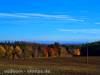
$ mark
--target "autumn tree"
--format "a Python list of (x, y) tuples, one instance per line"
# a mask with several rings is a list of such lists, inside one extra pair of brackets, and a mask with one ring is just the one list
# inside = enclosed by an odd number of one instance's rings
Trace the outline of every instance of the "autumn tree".
[(0, 58), (3, 58), (4, 57), (6, 52), (5, 48), (1, 45), (0, 46)]

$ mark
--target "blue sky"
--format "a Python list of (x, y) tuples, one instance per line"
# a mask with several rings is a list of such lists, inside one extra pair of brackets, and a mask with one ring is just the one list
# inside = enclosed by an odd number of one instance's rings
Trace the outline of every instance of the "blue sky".
[(100, 40), (100, 4), (100, 0), (0, 0), (0, 40), (16, 40), (35, 41), (57, 41), (63, 41), (80, 42), (95, 41)]

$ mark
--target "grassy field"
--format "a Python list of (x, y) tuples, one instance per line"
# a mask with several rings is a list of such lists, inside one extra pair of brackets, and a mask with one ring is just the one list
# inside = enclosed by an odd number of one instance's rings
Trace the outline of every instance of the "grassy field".
[(12, 61), (14, 60), (0, 60), (0, 75), (21, 75), (19, 74), (24, 75), (100, 75), (100, 57), (89, 57), (88, 59), (88, 63), (87, 65), (87, 61), (86, 57), (68, 57), (64, 58), (35, 58), (31, 60), (27, 59), (19, 59)]

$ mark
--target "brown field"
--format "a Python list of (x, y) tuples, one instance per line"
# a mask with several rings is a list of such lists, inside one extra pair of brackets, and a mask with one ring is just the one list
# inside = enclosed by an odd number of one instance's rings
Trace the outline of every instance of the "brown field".
[[(100, 75), (100, 57), (89, 57), (88, 59), (88, 63), (87, 65), (87, 61), (86, 57), (69, 57), (63, 58), (57, 57), (59, 58), (39, 58), (29, 59), (31, 60), (27, 59), (23, 59), (9, 60), (0, 60), (0, 75), (21, 75), (19, 74), (24, 75)], [(6, 72), (6, 71), (10, 71), (11, 73)], [(12, 70), (16, 72), (11, 72)]]

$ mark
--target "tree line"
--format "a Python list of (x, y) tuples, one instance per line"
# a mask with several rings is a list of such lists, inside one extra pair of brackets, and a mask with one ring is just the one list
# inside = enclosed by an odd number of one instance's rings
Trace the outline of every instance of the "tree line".
[(88, 52), (88, 56), (100, 56), (100, 41), (96, 41), (91, 43), (82, 44), (81, 49), (81, 56), (87, 56), (87, 50)]
[(76, 56), (80, 56), (80, 45), (72, 45), (60, 44), (57, 42), (56, 42), (53, 44), (42, 44), (30, 42), (20, 41), (16, 41), (12, 42), (8, 41), (2, 41), (4, 42), (0, 42), (0, 59), (28, 59), (45, 57), (45, 58), (52, 57), (52, 58), (55, 57), (69, 57)]

